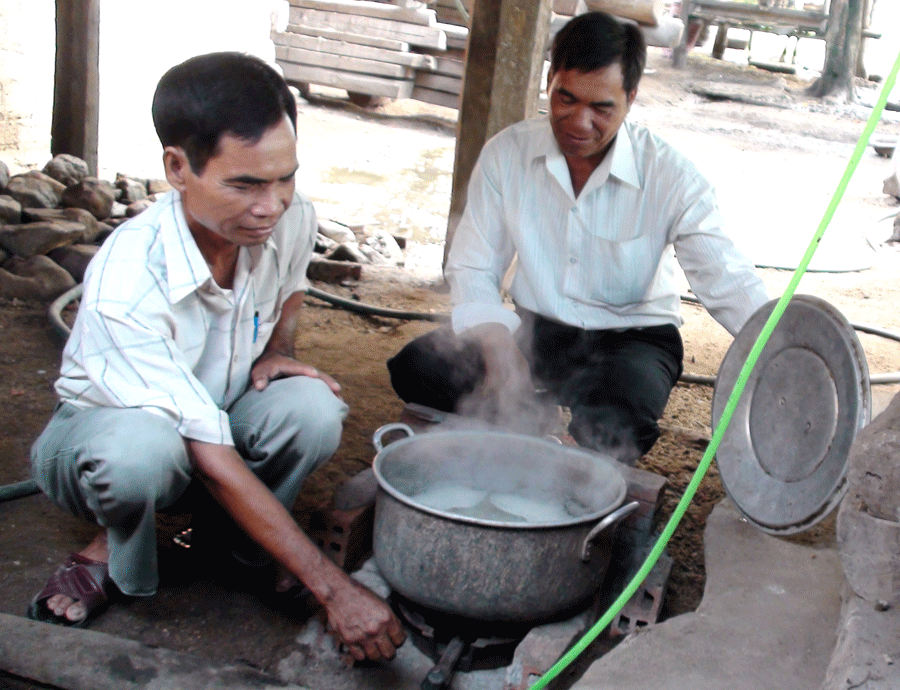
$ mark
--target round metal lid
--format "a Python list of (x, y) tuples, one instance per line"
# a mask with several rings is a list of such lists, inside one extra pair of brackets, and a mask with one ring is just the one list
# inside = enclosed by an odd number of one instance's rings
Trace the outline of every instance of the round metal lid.
[[(868, 423), (871, 411), (869, 374), (865, 354), (854, 330), (845, 317), (826, 301), (810, 295), (793, 296), (752, 372), (716, 455), (723, 485), (740, 512), (760, 530), (773, 534), (793, 534), (809, 528), (827, 516), (839, 503), (847, 489), (847, 457), (857, 432)], [(717, 425), (740, 372), (777, 299), (761, 307), (745, 324), (725, 355), (716, 380), (712, 406), (713, 426)]]

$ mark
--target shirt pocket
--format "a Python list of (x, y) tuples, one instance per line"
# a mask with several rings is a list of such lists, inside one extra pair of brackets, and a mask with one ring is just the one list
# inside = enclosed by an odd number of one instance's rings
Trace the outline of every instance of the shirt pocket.
[(592, 237), (590, 251), (585, 254), (587, 260), (582, 262), (584, 292), (589, 301), (617, 307), (624, 307), (642, 302), (647, 294), (658, 268), (660, 258), (652, 237), (645, 235), (624, 239), (612, 239), (596, 235)]
[(280, 315), (279, 313), (270, 313), (268, 319), (255, 318), (254, 329), (254, 338), (252, 344), (252, 361), (255, 361), (262, 353), (271, 338)]

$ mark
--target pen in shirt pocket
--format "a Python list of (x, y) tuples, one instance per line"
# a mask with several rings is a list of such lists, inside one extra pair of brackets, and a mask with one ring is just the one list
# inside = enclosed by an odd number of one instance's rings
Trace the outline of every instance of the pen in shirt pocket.
[(258, 335), (259, 325), (259, 311), (255, 311), (253, 319), (253, 343), (256, 343)]

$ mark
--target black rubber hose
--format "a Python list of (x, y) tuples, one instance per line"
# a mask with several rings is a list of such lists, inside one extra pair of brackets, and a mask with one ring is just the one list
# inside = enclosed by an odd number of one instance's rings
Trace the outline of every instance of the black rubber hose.
[[(355, 313), (405, 320), (424, 320), (438, 322), (445, 322), (449, 320), (449, 313), (416, 312), (384, 308), (339, 297), (309, 286), (306, 291), (310, 296)], [(54, 328), (63, 338), (67, 338), (70, 330), (61, 317), (61, 313), (65, 306), (79, 297), (82, 293), (82, 285), (79, 284), (67, 291), (51, 304), (49, 310), (49, 318)], [(870, 325), (851, 323), (853, 330), (900, 342), (900, 334)], [(716, 377), (683, 372), (679, 380), (680, 382), (704, 385), (715, 385)], [(900, 383), (900, 371), (870, 375), (870, 384), (883, 385)], [(681, 301), (694, 304), (700, 304), (699, 298), (685, 294), (680, 296)]]
[(69, 335), (71, 330), (62, 318), (62, 312), (68, 304), (80, 298), (83, 292), (83, 284), (79, 283), (62, 294), (51, 303), (48, 309), (48, 317), (51, 325), (57, 334), (65, 340)]
[[(449, 314), (405, 311), (384, 308), (339, 297), (308, 286), (307, 293), (311, 296), (336, 306), (358, 313), (405, 320), (424, 320), (442, 322), (449, 320)], [(50, 304), (49, 311), (49, 319), (55, 331), (64, 339), (68, 337), (70, 330), (63, 320), (61, 314), (65, 306), (82, 295), (82, 285), (79, 284), (64, 293)], [(0, 487), (0, 502), (40, 492), (32, 479), (24, 482)], [(900, 342), (900, 334), (880, 328), (863, 324), (851, 324), (854, 330)], [(680, 382), (704, 385), (714, 385), (717, 377), (694, 374), (686, 372), (680, 376)], [(900, 383), (900, 371), (891, 373), (870, 375), (870, 384), (891, 384)], [(691, 295), (680, 295), (681, 301), (700, 305), (700, 300)]]
[(35, 494), (41, 492), (34, 480), (27, 480), (21, 482), (0, 486), (0, 502), (11, 500)]
[[(882, 328), (860, 323), (850, 323), (851, 327), (856, 331), (873, 335), (898, 342), (900, 342), (900, 333), (893, 332)], [(900, 383), (900, 371), (881, 374), (870, 374), (869, 381), (871, 385), (884, 385)], [(695, 383), (714, 386), (716, 377), (683, 373), (679, 381), (687, 383)], [(692, 295), (680, 295), (681, 301), (694, 304), (701, 304), (700, 300)]]
[(405, 311), (379, 307), (343, 298), (308, 286), (306, 292), (311, 296), (326, 302), (357, 313), (406, 320), (424, 320), (440, 322), (449, 321), (450, 315), (446, 313), (436, 313)]

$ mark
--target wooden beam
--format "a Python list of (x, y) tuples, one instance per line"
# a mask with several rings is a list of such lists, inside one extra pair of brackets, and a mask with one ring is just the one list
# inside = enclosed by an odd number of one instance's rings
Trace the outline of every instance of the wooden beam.
[(311, 36), (317, 36), (356, 44), (373, 46), (389, 50), (408, 51), (410, 47), (410, 43), (394, 39), (336, 30), (329, 27), (288, 24), (286, 33), (281, 35), (297, 34)]
[(66, 153), (83, 159), (94, 177), (98, 174), (99, 112), (99, 40), (100, 0), (56, 0), (56, 50), (53, 109), (51, 129), (51, 154), (56, 155)]
[(416, 85), (413, 89), (411, 98), (428, 103), (454, 109), (458, 109), (459, 105), (459, 96), (442, 91), (435, 90)]
[(497, 37), (497, 61), (492, 84), (492, 100), (488, 130), (489, 137), (510, 125), (535, 115), (537, 99), (544, 67), (550, 20), (552, 0), (503, 0), (499, 33)]
[(356, 15), (336, 13), (296, 7), (289, 7), (289, 23), (322, 28), (327, 28), (400, 40), (414, 45), (444, 50), (447, 46), (447, 36), (445, 32), (437, 28)]
[(391, 50), (370, 46), (362, 45), (347, 41), (330, 39), (319, 36), (310, 36), (298, 34), (274, 33), (273, 38), (277, 51), (278, 47), (288, 47), (329, 54), (379, 61), (435, 71), (438, 65), (437, 57), (430, 55), (397, 50)]
[(359, 73), (398, 79), (412, 79), (414, 75), (411, 67), (393, 63), (325, 53), (297, 48), (282, 46), (275, 46), (276, 59), (287, 62)]
[(412, 80), (404, 80), (390, 79), (362, 74), (325, 69), (286, 62), (279, 62), (286, 80), (290, 83), (317, 84), (347, 90), (345, 91), (398, 99), (409, 98), (412, 93), (413, 84)]
[(406, 8), (380, 2), (374, 2), (367, 0), (289, 0), (290, 6), (303, 8), (365, 16), (423, 25), (424, 26), (433, 26), (436, 22), (436, 11), (422, 8)]
[(447, 46), (448, 49), (465, 50), (467, 45), (469, 31), (467, 27), (441, 23), (439, 22), (435, 26), (446, 34)]
[(465, 61), (463, 60), (439, 56), (441, 55), (430, 55), (428, 56), (434, 58), (435, 62), (433, 66), (422, 68), (422, 69), (439, 74), (442, 74), (455, 77), (462, 79), (465, 72)]
[(475, 0), (466, 56), (466, 69), (460, 105), (459, 122), (450, 209), (445, 247), (445, 258), (465, 205), (466, 191), (472, 170), (485, 141), (503, 128), (535, 114), (550, 22), (551, 0)]
[(415, 85), (421, 87), (429, 89), (453, 94), (458, 97), (461, 91), (462, 81), (460, 78), (428, 72), (417, 72), (414, 81)]

